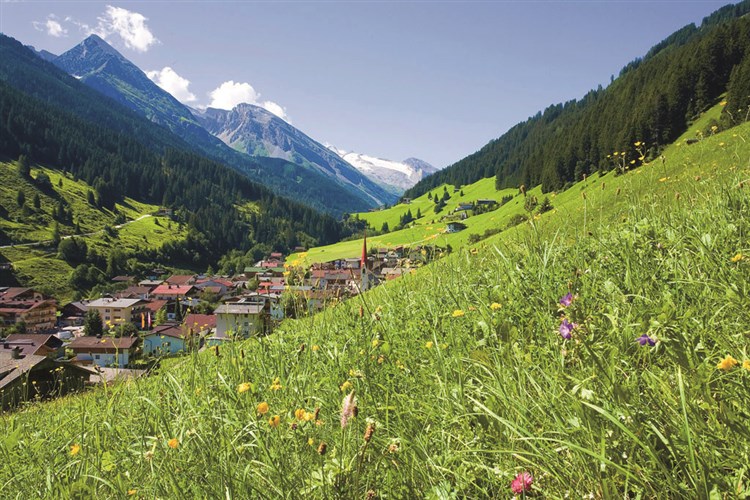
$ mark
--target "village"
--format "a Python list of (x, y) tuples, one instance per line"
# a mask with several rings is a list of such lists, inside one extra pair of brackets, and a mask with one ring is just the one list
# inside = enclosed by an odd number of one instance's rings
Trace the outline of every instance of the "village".
[(269, 334), (285, 318), (309, 315), (385, 282), (398, 278), (431, 261), (447, 254), (451, 250), (432, 245), (404, 246), (366, 249), (365, 242), (361, 256), (302, 266), (300, 259), (285, 263), (283, 254), (275, 252), (233, 277), (177, 274), (160, 279), (166, 272), (160, 268), (142, 279), (132, 276), (118, 276), (112, 279), (112, 292), (95, 299), (63, 303), (32, 288), (0, 286), (0, 398), (3, 410), (12, 409), (25, 402), (48, 399), (120, 378), (146, 375), (162, 358), (184, 355), (194, 351), (213, 348), (218, 350), (223, 343)]

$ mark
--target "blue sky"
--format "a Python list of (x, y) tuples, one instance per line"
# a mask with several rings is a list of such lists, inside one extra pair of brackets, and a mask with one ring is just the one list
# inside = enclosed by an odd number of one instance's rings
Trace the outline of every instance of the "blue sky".
[(182, 101), (190, 105), (228, 107), (243, 101), (259, 104), (282, 116), (316, 140), (344, 149), (395, 160), (415, 156), (442, 168), (459, 160), (548, 105), (580, 97), (599, 84), (606, 86), (624, 65), (679, 28), (691, 22), (696, 23), (728, 1), (420, 1), (404, 2), (290, 1), (286, 2), (234, 1), (24, 1), (0, 0), (0, 31), (27, 44), (61, 54), (95, 31)]

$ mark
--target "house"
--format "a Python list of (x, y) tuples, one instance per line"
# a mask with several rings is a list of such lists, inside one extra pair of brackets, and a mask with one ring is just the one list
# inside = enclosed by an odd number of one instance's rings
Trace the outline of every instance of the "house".
[(160, 310), (165, 309), (165, 313), (168, 318), (168, 313), (166, 310), (169, 305), (169, 300), (150, 300), (145, 303), (146, 314), (145, 319), (145, 325), (144, 325), (141, 325), (143, 330), (146, 325), (149, 329), (152, 323), (156, 318), (157, 314)]
[(130, 276), (117, 276), (111, 279), (111, 281), (117, 283), (130, 283), (134, 281), (136, 277)]
[(60, 317), (58, 318), (58, 322), (62, 327), (75, 326), (82, 326), (84, 322), (84, 318), (88, 308), (88, 301), (83, 301), (67, 303), (62, 309)]
[(63, 341), (51, 334), (10, 334), (2, 343), (2, 351), (18, 348), (23, 355), (36, 355), (49, 357), (53, 359), (64, 357), (65, 353)]
[(137, 298), (131, 299), (102, 298), (89, 302), (88, 308), (97, 310), (104, 325), (130, 322), (139, 326), (141, 322), (141, 314), (147, 313), (146, 301)]
[(139, 337), (122, 337), (118, 338), (93, 336), (85, 336), (74, 339), (68, 346), (76, 356), (76, 360), (83, 364), (87, 364), (92, 363), (98, 366), (105, 367), (117, 367), (122, 368), (128, 365), (137, 354), (140, 341)]
[(344, 259), (341, 265), (342, 270), (343, 269), (352, 269), (356, 270), (360, 269), (361, 265), (361, 258), (347, 258), (345, 259)]
[(144, 287), (148, 287), (152, 290), (163, 283), (165, 282), (163, 280), (149, 279), (145, 279), (138, 282), (138, 286)]
[(0, 401), (2, 410), (8, 410), (23, 402), (33, 400), (38, 398), (47, 399), (64, 395), (74, 391), (82, 390), (86, 381), (96, 372), (89, 369), (68, 363), (55, 361), (45, 356), (29, 354), (23, 355), (18, 348), (7, 351), (3, 349), (0, 352)]
[(493, 199), (478, 199), (476, 202), (477, 205), (489, 205), (489, 206), (497, 204), (497, 201)]
[(191, 285), (174, 285), (166, 283), (168, 284), (163, 284), (151, 291), (151, 296), (158, 300), (183, 300), (189, 297), (195, 297), (198, 293), (198, 289)]
[(19, 324), (24, 324), (27, 332), (37, 332), (54, 329), (57, 318), (57, 304), (55, 300), (47, 298), (42, 294), (29, 288), (22, 288), (10, 287), (0, 292), (0, 326), (11, 326)]
[(174, 355), (187, 352), (198, 348), (200, 339), (198, 332), (184, 325), (172, 322), (170, 322), (157, 326), (153, 330), (143, 337), (143, 350), (144, 354), (153, 356)]
[(173, 275), (165, 280), (165, 283), (174, 286), (184, 286), (191, 285), (195, 284), (196, 280), (196, 275)]
[(270, 309), (270, 305), (248, 304), (233, 303), (220, 305), (214, 312), (216, 316), (216, 335), (231, 334), (246, 338), (255, 335), (265, 334), (267, 331), (267, 326)]
[(153, 288), (148, 286), (130, 286), (115, 295), (119, 298), (131, 298), (148, 299)]
[(268, 311), (271, 320), (280, 321), (284, 319), (285, 313), (281, 303), (281, 293), (270, 293), (250, 293), (243, 296), (240, 300), (234, 303), (241, 304), (254, 304), (264, 306), (268, 303)]
[(473, 210), (474, 208), (474, 204), (472, 203), (460, 203), (456, 209), (455, 208), (454, 212), (463, 211)]
[(454, 233), (459, 232), (467, 228), (468, 227), (464, 224), (460, 222), (450, 222), (447, 224), (446, 231), (448, 233)]
[(216, 316), (213, 314), (208, 315), (204, 314), (196, 314), (192, 313), (186, 315), (183, 321), (183, 325), (193, 329), (194, 331), (202, 334), (216, 328)]

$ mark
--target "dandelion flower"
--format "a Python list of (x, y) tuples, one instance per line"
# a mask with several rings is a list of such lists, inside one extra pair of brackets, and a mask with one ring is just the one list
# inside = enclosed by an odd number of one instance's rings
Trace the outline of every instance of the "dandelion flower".
[(742, 253), (737, 253), (736, 255), (731, 258), (731, 262), (734, 263), (738, 262), (744, 259), (744, 257)]
[(277, 391), (283, 388), (283, 387), (280, 382), (280, 378), (276, 377), (269, 388), (271, 390)]
[(128, 496), (133, 496), (137, 494), (137, 490), (135, 489), (129, 489), (127, 492)]
[(746, 370), (750, 371), (750, 360), (747, 359), (743, 361), (742, 368)]
[(717, 368), (722, 370), (727, 371), (731, 369), (738, 364), (738, 361), (730, 355), (728, 355), (717, 364)]
[(278, 415), (274, 415), (273, 417), (269, 418), (268, 422), (269, 424), (272, 428), (276, 428), (279, 426), (280, 422), (280, 416)]
[(300, 408), (296, 410), (294, 414), (296, 419), (300, 421), (304, 420), (306, 412), (304, 409)]
[(454, 310), (452, 314), (452, 317), (456, 318), (459, 317), (463, 317), (465, 314), (463, 310), (457, 309), (458, 310)]
[(430, 349), (432, 349), (434, 344), (433, 343), (432, 341), (427, 341), (425, 345), (425, 348)]
[(238, 385), (237, 390), (238, 393), (241, 394), (250, 390), (251, 388), (251, 384), (247, 382), (245, 382)]
[(511, 490), (516, 494), (520, 494), (531, 491), (531, 487), (533, 483), (533, 476), (528, 472), (521, 472), (515, 477), (511, 483)]
[(371, 344), (373, 348), (377, 348), (380, 342), (380, 340), (378, 339), (373, 339), (371, 343)]
[(490, 309), (493, 311), (496, 311), (502, 308), (502, 306), (500, 303), (494, 302), (490, 305)]
[(341, 392), (345, 392), (352, 388), (352, 384), (349, 380), (346, 381), (340, 385), (340, 388)]
[(176, 438), (172, 438), (167, 443), (170, 448), (175, 449), (179, 447), (179, 440)]
[(260, 415), (265, 415), (269, 410), (269, 406), (267, 402), (262, 402), (257, 405), (257, 413)]
[(356, 405), (356, 399), (353, 390), (343, 399), (342, 405), (341, 416), (341, 427), (345, 428), (349, 421), (354, 415), (354, 408)]
[(75, 456), (80, 452), (81, 446), (78, 444), (74, 444), (70, 446), (70, 452), (69, 450), (70, 456)]
[(314, 440), (311, 436), (309, 439), (308, 437), (308, 445), (312, 447), (312, 445), (313, 447), (315, 442)]
[(311, 348), (311, 350), (314, 352), (316, 352), (321, 348), (317, 345), (313, 345)]

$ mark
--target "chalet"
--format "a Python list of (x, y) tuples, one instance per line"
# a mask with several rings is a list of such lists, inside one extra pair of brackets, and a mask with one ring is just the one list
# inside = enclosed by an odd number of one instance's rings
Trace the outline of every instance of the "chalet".
[(226, 294), (227, 294), (231, 285), (231, 282), (227, 283), (222, 280), (203, 280), (197, 283), (196, 283), (195, 287), (201, 292), (210, 292), (215, 294), (219, 297), (221, 297)]
[(236, 303), (243, 304), (252, 304), (264, 306), (268, 303), (268, 309), (271, 320), (280, 321), (284, 319), (285, 315), (284, 309), (281, 305), (281, 293), (267, 293), (263, 294), (259, 293), (251, 293), (245, 295)]
[(137, 354), (140, 341), (139, 337), (122, 337), (118, 338), (104, 337), (85, 336), (74, 339), (68, 346), (76, 356), (75, 361), (81, 364), (93, 364), (103, 367), (115, 367), (122, 368), (127, 366)]
[(143, 337), (143, 350), (144, 354), (154, 356), (174, 355), (187, 352), (199, 348), (200, 338), (198, 332), (184, 324), (182, 325), (173, 322), (169, 322), (162, 325), (156, 326), (153, 330)]
[(174, 286), (184, 286), (191, 285), (195, 284), (196, 280), (195, 275), (173, 275), (168, 278), (165, 281), (166, 284)]
[(183, 324), (197, 333), (203, 334), (216, 328), (216, 316), (213, 314), (208, 315), (204, 314), (187, 314), (183, 320)]
[(474, 204), (472, 203), (460, 203), (456, 209), (455, 208), (454, 212), (462, 211), (466, 211), (473, 210), (474, 208)]
[(94, 372), (88, 369), (68, 363), (54, 361), (46, 356), (28, 354), (24, 355), (17, 348), (6, 351), (3, 348), (0, 352), (0, 401), (2, 410), (8, 410), (23, 402), (39, 398), (46, 399), (64, 395), (77, 390), (82, 390), (85, 383)]
[(129, 322), (135, 324), (140, 324), (141, 320), (141, 314), (147, 313), (146, 301), (137, 298), (131, 299), (102, 298), (89, 302), (88, 309), (94, 309), (98, 311), (104, 325)]
[(57, 304), (55, 300), (46, 298), (40, 293), (28, 288), (19, 288), (11, 287), (0, 292), (0, 326), (10, 326), (18, 324), (24, 324), (27, 331), (36, 332), (53, 329), (57, 319)]
[(145, 320), (146, 326), (150, 327), (156, 316), (160, 310), (164, 309), (166, 314), (168, 315), (169, 300), (149, 300), (144, 304), (145, 310)]
[(61, 314), (58, 320), (59, 324), (64, 327), (71, 326), (79, 326), (83, 325), (85, 315), (88, 309), (88, 301), (83, 301), (67, 303), (61, 310)]
[(342, 269), (350, 269), (359, 270), (361, 266), (361, 258), (347, 258), (342, 261), (341, 266)]
[(263, 334), (267, 333), (267, 320), (270, 310), (270, 304), (258, 305), (260, 304), (243, 304), (236, 303), (219, 305), (214, 312), (216, 316), (216, 332), (218, 335), (225, 334), (232, 334), (242, 337), (247, 338), (251, 336)]
[(63, 341), (51, 334), (12, 334), (2, 341), (2, 350), (5, 351), (14, 349), (18, 349), (22, 355), (30, 355), (45, 356), (54, 359), (64, 357), (65, 353)]
[(117, 283), (130, 283), (134, 281), (136, 277), (130, 276), (117, 276), (111, 279), (111, 281)]
[(128, 298), (149, 299), (150, 294), (153, 289), (152, 287), (144, 286), (130, 286), (115, 295), (119, 298)]
[(158, 286), (164, 283), (164, 281), (162, 280), (150, 279), (145, 279), (138, 282), (138, 286), (143, 287), (148, 287), (152, 290)]
[(158, 300), (183, 300), (187, 298), (192, 298), (198, 294), (198, 289), (191, 285), (181, 285), (181, 286), (169, 284), (163, 284), (152, 290), (151, 295), (154, 298)]
[(459, 232), (467, 228), (468, 227), (464, 224), (460, 222), (450, 222), (447, 224), (446, 231), (448, 233), (454, 233)]
[(497, 201), (493, 199), (478, 199), (476, 202), (477, 205), (485, 205), (489, 206), (497, 204)]

